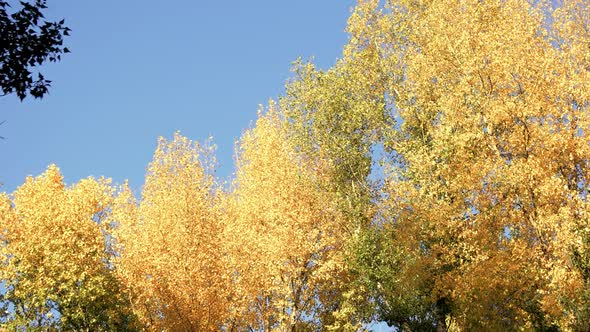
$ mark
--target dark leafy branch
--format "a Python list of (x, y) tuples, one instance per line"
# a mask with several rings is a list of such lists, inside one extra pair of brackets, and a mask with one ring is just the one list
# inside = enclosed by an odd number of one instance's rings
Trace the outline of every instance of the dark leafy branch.
[(47, 79), (39, 72), (34, 72), (36, 67), (46, 62), (56, 62), (61, 60), (61, 54), (69, 52), (68, 48), (63, 46), (63, 37), (69, 35), (70, 29), (66, 27), (63, 19), (57, 22), (46, 21), (43, 11), (47, 8), (45, 0), (37, 0), (33, 2), (19, 1), (19, 9), (14, 8), (6, 1), (0, 1), (0, 86), (3, 95), (15, 93), (23, 101), (29, 94), (35, 98), (42, 98), (48, 91), (52, 81)]

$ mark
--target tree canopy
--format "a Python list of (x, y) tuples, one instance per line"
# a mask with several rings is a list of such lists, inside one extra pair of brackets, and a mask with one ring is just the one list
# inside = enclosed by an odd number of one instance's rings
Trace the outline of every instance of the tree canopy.
[(177, 133), (172, 140), (160, 139), (139, 198), (127, 185), (117, 186), (104, 179), (84, 179), (67, 189), (54, 165), (38, 178), (29, 178), (13, 195), (3, 194), (0, 209), (2, 261), (0, 278), (6, 286), (1, 301), (5, 311), (0, 321), (4, 328), (194, 331), (360, 331), (376, 320), (402, 331), (586, 331), (590, 329), (590, 233), (588, 200), (590, 156), (590, 2), (581, 0), (563, 2), (523, 0), (462, 1), (448, 0), (361, 0), (351, 13), (347, 29), (350, 37), (337, 64), (321, 71), (311, 63), (297, 60), (284, 94), (259, 110), (258, 119), (236, 144), (236, 175), (229, 185), (216, 179), (213, 142), (196, 143)]

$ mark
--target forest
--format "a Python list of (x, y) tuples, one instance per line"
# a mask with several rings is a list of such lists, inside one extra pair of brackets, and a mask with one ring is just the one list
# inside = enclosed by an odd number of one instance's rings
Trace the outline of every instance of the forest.
[(179, 133), (170, 138), (161, 138), (146, 171), (144, 186), (138, 191), (104, 177), (90, 177), (67, 186), (57, 165), (50, 165), (42, 175), (28, 177), (13, 193), (0, 193), (0, 329), (14, 331), (364, 331), (371, 322), (384, 322), (396, 331), (590, 331), (590, 170), (590, 2), (586, 0), (550, 1), (534, 0), (360, 0), (347, 21), (348, 40), (336, 65), (321, 71), (311, 61), (296, 60), (283, 94), (269, 101), (235, 145), (235, 175), (229, 184), (217, 178), (214, 141), (193, 141)]

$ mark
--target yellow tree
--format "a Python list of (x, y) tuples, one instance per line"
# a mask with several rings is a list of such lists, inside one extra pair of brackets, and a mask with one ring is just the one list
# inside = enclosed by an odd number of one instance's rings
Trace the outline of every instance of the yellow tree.
[(12, 198), (2, 193), (0, 205), (0, 220), (2, 264), (0, 268), (0, 279), (3, 285), (2, 306), (6, 315), (1, 320), (1, 327), (11, 330), (45, 330), (56, 329), (86, 331), (128, 330), (133, 328), (133, 320), (122, 292), (112, 270), (112, 258), (104, 233), (108, 228), (105, 220), (112, 201), (112, 190), (107, 180), (84, 179), (69, 188), (65, 187), (62, 177), (57, 167), (51, 165), (44, 174), (36, 178), (29, 177), (14, 193)]
[(212, 174), (214, 165), (213, 147), (192, 142), (176, 133), (172, 142), (160, 138), (153, 160), (149, 165), (141, 200), (138, 205), (127, 185), (123, 187), (116, 199), (113, 216), (116, 227), (113, 234), (120, 257), (116, 261), (118, 275), (131, 294), (133, 311), (138, 315), (145, 329), (157, 331), (218, 331), (227, 318), (229, 298), (222, 245), (222, 219), (219, 202), (223, 194), (219, 189)]
[(224, 243), (233, 268), (233, 284), (236, 290), (236, 300), (232, 309), (233, 319), (229, 328), (263, 330), (292, 331), (317, 330), (325, 319), (331, 319), (329, 303), (339, 287), (338, 279), (342, 272), (342, 219), (337, 207), (337, 200), (333, 194), (324, 190), (320, 184), (326, 178), (329, 165), (308, 159), (295, 151), (290, 143), (288, 125), (278, 107), (272, 101), (266, 114), (260, 114), (255, 127), (245, 133), (239, 143), (236, 180), (227, 207), (228, 220)]
[(560, 327), (586, 329), (581, 308), (587, 300), (580, 296), (588, 283), (584, 270), (588, 223), (587, 204), (589, 153), (589, 40), (588, 1), (570, 1), (555, 9), (551, 1), (419, 1), (391, 0), (383, 7), (376, 1), (361, 1), (349, 20), (350, 41), (345, 50), (345, 57), (353, 59), (372, 49), (379, 53), (378, 70), (387, 78), (385, 93), (400, 123), (386, 146), (399, 159), (390, 164), (391, 172), (383, 193), (381, 242), (379, 269), (368, 268), (369, 276), (382, 269), (379, 280), (371, 284), (380, 300), (382, 318), (402, 328), (425, 325), (440, 329), (503, 329)]

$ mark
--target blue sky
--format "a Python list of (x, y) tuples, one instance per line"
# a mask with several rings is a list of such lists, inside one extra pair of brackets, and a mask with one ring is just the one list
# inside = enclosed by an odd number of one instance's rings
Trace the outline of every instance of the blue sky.
[(41, 70), (53, 83), (48, 96), (41, 100), (29, 99), (21, 103), (15, 95), (0, 97), (0, 120), (7, 120), (0, 128), (0, 135), (7, 138), (0, 141), (0, 179), (2, 191), (12, 192), (22, 183), (27, 175), (39, 175), (51, 162), (59, 165), (68, 185), (90, 175), (111, 177), (118, 184), (129, 178), (131, 186), (137, 190), (142, 187), (146, 167), (151, 159), (158, 136), (171, 137), (176, 130), (194, 140), (203, 140), (212, 135), (218, 148), (219, 176), (225, 179), (233, 173), (234, 142), (255, 118), (258, 106), (282, 93), (285, 81), (291, 76), (290, 65), (297, 57), (314, 57), (314, 62), (321, 68), (331, 67), (340, 55), (347, 38), (344, 28), (354, 0), (248, 1), (102, 1), (48, 0), (49, 16), (53, 19), (64, 19), (73, 32), (65, 44), (73, 52), (63, 57), (61, 63), (44, 65)]

